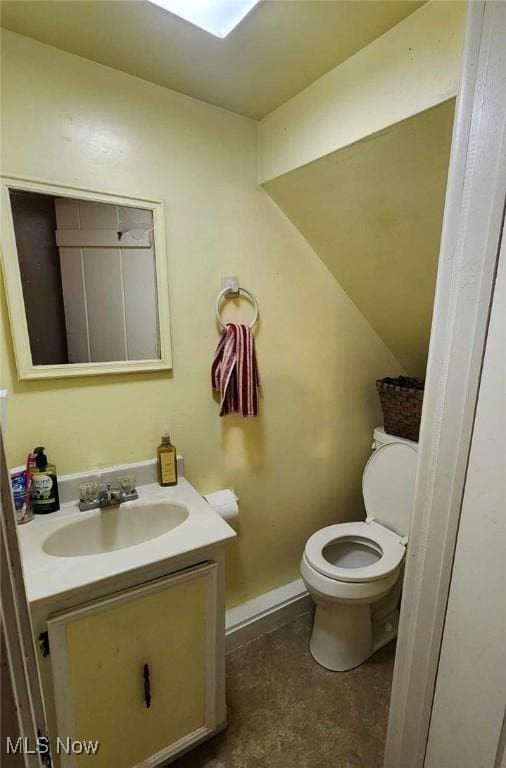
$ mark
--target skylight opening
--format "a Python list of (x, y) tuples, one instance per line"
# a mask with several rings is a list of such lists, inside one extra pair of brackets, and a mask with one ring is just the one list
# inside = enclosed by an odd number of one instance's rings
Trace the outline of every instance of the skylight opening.
[(225, 38), (232, 30), (238, 26), (261, 0), (149, 0), (153, 3), (213, 35), (219, 38)]

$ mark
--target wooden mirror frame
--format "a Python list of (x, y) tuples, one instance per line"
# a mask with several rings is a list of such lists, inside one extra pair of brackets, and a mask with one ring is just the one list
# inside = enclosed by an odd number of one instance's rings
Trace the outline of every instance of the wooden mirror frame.
[[(74, 188), (66, 185), (14, 176), (0, 176), (2, 200), (1, 229), (2, 233), (2, 263), (7, 303), (18, 375), (19, 380), (44, 379), (163, 370), (172, 368), (167, 264), (164, 205), (162, 201), (123, 196), (85, 188)], [(10, 189), (79, 199), (150, 210), (153, 216), (157, 302), (160, 349), (160, 358), (155, 359), (39, 365), (33, 365), (28, 329), (9, 192)]]

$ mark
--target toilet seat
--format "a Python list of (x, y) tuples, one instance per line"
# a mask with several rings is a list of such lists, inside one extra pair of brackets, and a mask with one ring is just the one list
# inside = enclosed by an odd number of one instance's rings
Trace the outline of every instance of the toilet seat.
[(362, 487), (367, 518), (362, 522), (338, 523), (319, 530), (308, 539), (300, 563), (300, 572), (304, 583), (316, 606), (310, 649), (312, 655), (321, 666), (334, 671), (345, 671), (360, 665), (376, 651), (396, 636), (399, 613), (403, 565), (408, 540), (417, 466), (417, 453), (413, 446), (393, 441), (375, 449), (364, 469)]
[[(378, 524), (371, 522), (340, 523), (326, 527), (318, 531), (308, 539), (304, 553), (309, 565), (324, 576), (338, 581), (351, 582), (364, 582), (373, 581), (383, 578), (398, 569), (404, 559), (405, 547), (400, 536)], [(346, 541), (356, 539), (362, 543), (369, 544), (372, 549), (381, 552), (379, 559), (372, 564), (356, 568), (345, 568), (333, 565), (323, 556), (323, 550), (331, 544), (335, 544), (342, 540)]]

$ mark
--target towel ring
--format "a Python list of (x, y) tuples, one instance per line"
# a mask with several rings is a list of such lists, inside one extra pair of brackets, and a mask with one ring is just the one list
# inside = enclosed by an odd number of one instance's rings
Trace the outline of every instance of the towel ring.
[[(223, 321), (220, 314), (220, 305), (223, 298), (230, 294), (230, 297), (235, 297), (239, 295), (232, 292), (229, 287), (224, 287), (217, 296), (215, 308), (217, 321), (223, 329), (227, 326)], [(254, 295), (247, 290), (239, 286), (238, 292), (246, 295), (252, 303), (254, 308), (254, 316), (248, 326), (251, 330), (253, 328), (257, 321), (259, 313), (258, 304)]]

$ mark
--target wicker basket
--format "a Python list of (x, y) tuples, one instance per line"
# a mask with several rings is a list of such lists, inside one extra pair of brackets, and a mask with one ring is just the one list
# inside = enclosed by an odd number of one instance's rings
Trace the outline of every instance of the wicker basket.
[(376, 381), (376, 387), (380, 398), (384, 419), (384, 429), (388, 433), (418, 442), (424, 390), (424, 383), (422, 379), (402, 377), (394, 378), (389, 377)]

